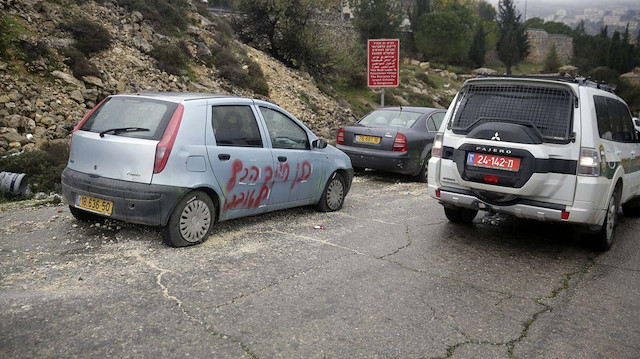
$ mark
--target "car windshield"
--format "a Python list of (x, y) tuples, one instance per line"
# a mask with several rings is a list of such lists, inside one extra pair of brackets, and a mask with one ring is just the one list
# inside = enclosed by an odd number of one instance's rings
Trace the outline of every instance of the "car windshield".
[(398, 110), (377, 110), (370, 113), (362, 119), (359, 123), (361, 125), (379, 127), (389, 126), (396, 127), (403, 127), (407, 128), (411, 127), (422, 114), (420, 113)]
[[(170, 118), (177, 107), (177, 104), (169, 102), (133, 97), (113, 97), (108, 99), (96, 110), (82, 127), (81, 130), (102, 133), (108, 133), (131, 137), (159, 140), (164, 132)], [(129, 128), (142, 128), (144, 131), (121, 130)]]
[(521, 124), (532, 127), (538, 131), (543, 139), (550, 141), (567, 141), (571, 131), (573, 111), (573, 95), (569, 89), (557, 86), (545, 86), (525, 84), (512, 84), (484, 83), (482, 84), (470, 84), (460, 90), (451, 127), (454, 133), (461, 134), (467, 134), (476, 125), (486, 122), (505, 122)]

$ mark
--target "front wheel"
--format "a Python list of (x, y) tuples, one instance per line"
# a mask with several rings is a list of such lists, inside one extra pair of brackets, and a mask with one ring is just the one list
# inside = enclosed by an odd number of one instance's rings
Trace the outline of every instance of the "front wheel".
[(201, 191), (193, 191), (179, 201), (172, 213), (168, 223), (165, 228), (164, 240), (167, 245), (174, 247), (181, 247), (188, 246), (204, 242), (208, 237), (212, 229), (215, 222), (215, 206), (210, 197), (205, 193)]
[(465, 208), (457, 207), (444, 207), (444, 211), (446, 216), (448, 220), (454, 223), (463, 223), (467, 224), (471, 223), (476, 216), (478, 212), (478, 210), (469, 209)]
[(316, 207), (317, 211), (326, 212), (336, 211), (342, 208), (346, 191), (346, 187), (344, 179), (339, 173), (335, 172), (330, 176), (319, 202), (317, 203)]
[(609, 200), (605, 219), (600, 231), (593, 237), (592, 244), (593, 248), (600, 251), (606, 251), (611, 248), (615, 234), (615, 228), (617, 224), (618, 202), (615, 190)]

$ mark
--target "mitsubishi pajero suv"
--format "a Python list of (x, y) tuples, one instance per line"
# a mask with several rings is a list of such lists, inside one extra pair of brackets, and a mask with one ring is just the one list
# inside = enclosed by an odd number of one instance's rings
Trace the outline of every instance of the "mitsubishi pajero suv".
[(640, 150), (639, 135), (634, 127), (631, 114), (625, 102), (613, 93), (610, 87), (581, 78), (509, 77), (484, 77), (468, 80), (462, 87), (449, 108), (438, 135), (435, 139), (428, 171), (429, 194), (443, 204), (446, 217), (452, 222), (471, 222), (479, 210), (506, 214), (529, 219), (577, 224), (592, 234), (594, 247), (600, 250), (608, 250), (613, 242), (620, 205), (625, 215), (640, 216)]

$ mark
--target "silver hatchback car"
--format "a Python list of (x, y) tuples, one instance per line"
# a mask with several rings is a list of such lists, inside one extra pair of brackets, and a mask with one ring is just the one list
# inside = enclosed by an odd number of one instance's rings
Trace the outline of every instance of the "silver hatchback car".
[(353, 170), (348, 156), (316, 136), (296, 118), (278, 106), (264, 101), (235, 97), (195, 93), (142, 93), (110, 96), (95, 107), (75, 128), (72, 135), (69, 161), (62, 175), (63, 196), (75, 218), (86, 221), (107, 217), (134, 223), (164, 227), (166, 244), (178, 247), (200, 243), (208, 238), (215, 222), (292, 207), (315, 204), (319, 212), (340, 210), (353, 178)]

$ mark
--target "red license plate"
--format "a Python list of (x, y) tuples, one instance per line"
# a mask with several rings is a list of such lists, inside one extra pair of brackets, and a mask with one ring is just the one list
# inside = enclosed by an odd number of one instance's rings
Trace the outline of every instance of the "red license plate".
[(467, 165), (472, 166), (511, 171), (515, 172), (519, 171), (520, 165), (520, 158), (493, 155), (489, 154), (473, 153), (468, 153), (467, 160)]

